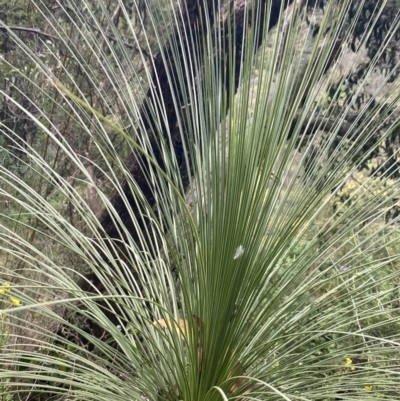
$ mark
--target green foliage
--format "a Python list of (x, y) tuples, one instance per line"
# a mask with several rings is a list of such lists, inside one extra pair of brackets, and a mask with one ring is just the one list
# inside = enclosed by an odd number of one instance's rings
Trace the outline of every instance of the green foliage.
[[(394, 115), (399, 105), (399, 80), (384, 76), (381, 91), (372, 94), (373, 103), (360, 104), (356, 120), (351, 120), (354, 95), (364, 90), (368, 80), (353, 80), (351, 89), (347, 84), (358, 65), (345, 69), (336, 87), (331, 77), (346, 52), (330, 57), (339, 37), (345, 50), (359, 40), (355, 54), (370, 43), (369, 35), (359, 38), (360, 25), (368, 33), (386, 9), (373, 9), (376, 19), (364, 19), (369, 4), (350, 0), (286, 4), (279, 1), (237, 2), (236, 8), (216, 2), (136, 1), (39, 2), (29, 16), (47, 34), (30, 46), (10, 27), (15, 15), (4, 15), (2, 25), (21, 59), (5, 58), (0, 65), (9, 80), (0, 90), (9, 113), (19, 113), (18, 124), (1, 121), (0, 197), (9, 205), (1, 214), (0, 278), (5, 280), (3, 313), (9, 318), (7, 341), (1, 342), (0, 365), (1, 396), (7, 400), (105, 400), (208, 401), (234, 399), (334, 401), (360, 399), (391, 400), (399, 398), (399, 216), (386, 217), (400, 197), (397, 178), (368, 177), (362, 169), (399, 127)], [(374, 55), (383, 54), (389, 43), (377, 41)], [(373, 73), (376, 61), (362, 67), (366, 77)], [(384, 28), (393, 33), (397, 30), (396, 19)], [(26, 122), (29, 134), (24, 136), (22, 121)]]
[[(20, 305), (20, 300), (14, 296), (13, 296), (10, 282), (4, 282), (0, 287), (0, 351), (9, 344), (10, 340), (10, 334), (12, 329), (10, 324), (8, 315), (4, 310), (8, 308), (10, 304), (15, 305)], [(0, 393), (2, 396), (1, 401), (12, 401), (13, 398), (9, 391), (11, 387), (9, 379), (0, 379)]]

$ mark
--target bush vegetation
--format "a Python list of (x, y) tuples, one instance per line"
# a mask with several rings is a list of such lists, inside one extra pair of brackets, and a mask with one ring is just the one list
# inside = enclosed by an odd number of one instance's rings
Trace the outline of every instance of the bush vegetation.
[(400, 306), (399, 175), (396, 169), (399, 125), (399, 61), (397, 57), (399, 22), (398, 1), (265, 1), (87, 0), (49, 1), (1, 0), (0, 24), (2, 113), (0, 123), (0, 298), (0, 394), (3, 401), (175, 400), (198, 401), (229, 400), (394, 400), (400, 397)]

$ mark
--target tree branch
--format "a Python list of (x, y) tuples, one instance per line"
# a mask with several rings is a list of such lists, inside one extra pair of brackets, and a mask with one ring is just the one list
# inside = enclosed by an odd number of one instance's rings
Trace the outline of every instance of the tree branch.
[(9, 30), (18, 31), (23, 31), (28, 33), (40, 35), (51, 39), (56, 39), (58, 38), (54, 36), (45, 32), (44, 32), (37, 28), (32, 28), (13, 26), (2, 26), (1, 28), (0, 26), (0, 31), (5, 31)]

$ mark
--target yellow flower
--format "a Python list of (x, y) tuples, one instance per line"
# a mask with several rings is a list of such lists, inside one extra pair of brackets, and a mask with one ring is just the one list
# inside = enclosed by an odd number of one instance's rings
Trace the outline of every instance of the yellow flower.
[(355, 371), (355, 368), (352, 364), (353, 362), (351, 358), (346, 358), (344, 366), (349, 368), (349, 369), (353, 371), (354, 369)]
[(0, 294), (7, 294), (10, 290), (10, 286), (11, 286), (10, 282), (7, 281), (6, 280), (0, 288)]
[(11, 302), (15, 305), (20, 305), (21, 303), (21, 301), (20, 300), (16, 298), (10, 297)]
[(367, 391), (372, 391), (373, 387), (374, 386), (368, 385), (364, 387), (364, 390)]

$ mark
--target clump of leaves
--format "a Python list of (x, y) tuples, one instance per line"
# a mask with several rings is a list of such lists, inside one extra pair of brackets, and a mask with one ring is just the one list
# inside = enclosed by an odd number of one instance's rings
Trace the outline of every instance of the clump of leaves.
[[(345, 99), (336, 114), (321, 113), (316, 93), (327, 90), (327, 75), (341, 56), (361, 27), (370, 35), (377, 18), (394, 4), (374, 8), (368, 19), (363, 18), (364, 2), (328, 0), (325, 10), (302, 1), (198, 1), (166, 2), (165, 13), (155, 15), (152, 1), (135, 2), (134, 10), (144, 3), (148, 14), (141, 34), (157, 37), (159, 53), (134, 28), (123, 2), (83, 1), (57, 2), (78, 33), (72, 41), (62, 22), (40, 1), (38, 6), (68, 57), (59, 63), (60, 75), (20, 40), (11, 28), (3, 25), (21, 52), (32, 58), (47, 81), (37, 88), (55, 109), (64, 111), (77, 126), (93, 149), (82, 153), (78, 143), (66, 140), (51, 107), (31, 109), (2, 90), (3, 94), (47, 136), (49, 144), (68, 161), (68, 170), (58, 169), (26, 142), (13, 144), (32, 162), (30, 171), (57, 194), (57, 202), (16, 173), (0, 165), (3, 194), (12, 199), (36, 224), (5, 215), (1, 230), (2, 250), (20, 265), (5, 264), (1, 272), (20, 285), (22, 304), (4, 311), (13, 316), (12, 344), (2, 348), (0, 376), (18, 396), (37, 394), (81, 400), (218, 400), (222, 399), (315, 400), (359, 399), (367, 394), (379, 399), (395, 399), (399, 380), (399, 343), (393, 332), (382, 329), (400, 323), (400, 317), (390, 309), (397, 289), (387, 284), (399, 279), (398, 251), (385, 255), (383, 251), (395, 240), (397, 218), (385, 223), (380, 192), (370, 201), (358, 196), (341, 211), (328, 214), (337, 191), (377, 147), (375, 128), (384, 122), (385, 132), (377, 140), (384, 141), (398, 126), (384, 110), (385, 103), (398, 107), (400, 81), (379, 87), (374, 108), (367, 103), (352, 120), (350, 97)], [(70, 74), (70, 59), (77, 64), (90, 91)], [(74, 219), (58, 210), (63, 197), (75, 212)], [(318, 142), (318, 150), (308, 165), (306, 177), (301, 168)], [(128, 41), (119, 32), (120, 20), (131, 30)], [(394, 185), (384, 202), (399, 197)], [(2, 134), (14, 139), (13, 129), (2, 126)], [(363, 73), (372, 73), (380, 52)], [(34, 96), (27, 92), (25, 99), (33, 108)], [(132, 63), (132, 49), (142, 64)], [(398, 21), (393, 19), (389, 32), (395, 32)], [(162, 18), (169, 35), (156, 22)], [(369, 40), (366, 34), (356, 52)], [(251, 77), (258, 70), (256, 85)]]

